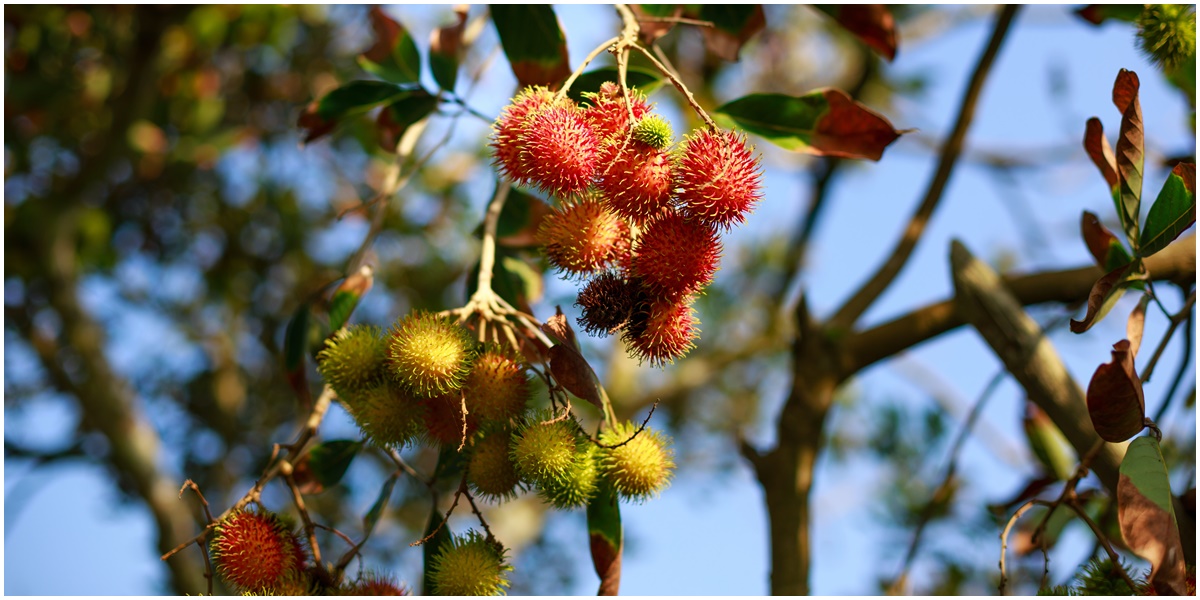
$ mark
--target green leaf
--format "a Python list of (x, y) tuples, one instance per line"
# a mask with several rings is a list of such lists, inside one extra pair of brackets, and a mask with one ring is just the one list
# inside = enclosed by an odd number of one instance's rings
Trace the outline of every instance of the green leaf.
[[(503, 299), (513, 306), (523, 310), (528, 309), (530, 305), (541, 298), (543, 287), (541, 274), (537, 272), (511, 250), (500, 246), (496, 254), (492, 285), (493, 291)], [(472, 268), (467, 284), (467, 298), (471, 297), (477, 289), (478, 273), (480, 266), (478, 262)]]
[(838, 5), (814, 5), (815, 8), (830, 16), (845, 29), (856, 36), (866, 45), (890, 61), (894, 59), (897, 48), (894, 17), (884, 4), (840, 4)]
[(356, 273), (352, 274), (344, 280), (335, 291), (330, 304), (329, 314), (331, 331), (336, 331), (345, 325), (362, 296), (368, 292), (373, 284), (373, 269), (369, 266), (364, 266)]
[(1099, 436), (1107, 442), (1120, 443), (1135, 435), (1145, 427), (1145, 405), (1143, 389), (1134, 366), (1134, 354), (1129, 340), (1122, 340), (1113, 346), (1112, 362), (1099, 365), (1089, 384), (1086, 395), (1087, 408), (1094, 428)]
[(752, 94), (727, 103), (716, 110), (716, 118), (725, 126), (736, 126), (760, 136), (785, 149), (819, 155), (878, 160), (887, 146), (901, 135), (885, 118), (852, 99), (840, 90), (828, 88), (796, 97), (782, 94)]
[(314, 446), (309, 452), (309, 465), (317, 481), (324, 487), (331, 487), (339, 483), (353, 460), (362, 446), (362, 442), (354, 440), (332, 440)]
[(1129, 22), (1135, 22), (1140, 16), (1145, 5), (1141, 4), (1126, 5), (1108, 4), (1092, 4), (1076, 10), (1075, 14), (1081, 18), (1095, 25), (1099, 25), (1108, 19), (1112, 19)]
[(1023, 424), (1031, 450), (1047, 472), (1060, 480), (1067, 480), (1075, 473), (1076, 455), (1065, 436), (1054, 422), (1034, 403), (1026, 400), (1026, 412), (1023, 420)]
[(554, 88), (571, 74), (565, 37), (553, 10), (549, 5), (508, 4), (489, 6), (502, 46), (520, 86), (542, 85)]
[(373, 46), (358, 57), (359, 65), (365, 70), (387, 81), (400, 84), (418, 82), (420, 78), (420, 57), (415, 43), (408, 31), (396, 21), (387, 16), (379, 6), (374, 6), (369, 13), (372, 28), (375, 34), (375, 42)]
[(444, 90), (453, 91), (456, 81), (462, 45), (462, 37), (468, 14), (468, 7), (464, 5), (455, 6), (454, 12), (456, 19), (456, 24), (436, 29), (431, 35), (429, 59), (430, 69), (436, 82)]
[(371, 80), (356, 80), (348, 83), (330, 92), (317, 103), (316, 115), (327, 120), (342, 119), (352, 115), (364, 113), (379, 105), (393, 101), (409, 93), (409, 89), (390, 83)]
[(713, 27), (704, 27), (702, 30), (708, 49), (719, 57), (732, 62), (737, 62), (740, 50), (749, 39), (765, 28), (765, 19), (762, 6), (757, 4), (704, 4), (699, 8), (698, 19), (712, 23)]
[(1124, 540), (1131, 550), (1149, 561), (1152, 567), (1150, 580), (1159, 595), (1181, 595), (1186, 592), (1184, 555), (1175, 518), (1169, 477), (1159, 444), (1154, 437), (1139, 437), (1130, 444), (1120, 466), (1117, 492), (1118, 506), (1118, 518)]
[(375, 502), (364, 517), (364, 530), (367, 537), (371, 534), (382, 516), (384, 510), (391, 496), (392, 492), (399, 477), (399, 473), (393, 473), (385, 482)]
[(1180, 163), (1175, 166), (1150, 209), (1140, 239), (1140, 256), (1149, 256), (1163, 249), (1194, 223), (1196, 218), (1195, 193), (1195, 163)]
[(598, 595), (617, 595), (619, 590), (621, 566), (623, 551), (623, 530), (617, 494), (609, 483), (605, 482), (601, 486), (587, 508), (587, 516), (590, 550), (595, 571), (601, 580)]
[(438, 531), (422, 545), (424, 566), (423, 575), (423, 590), (426, 595), (431, 595), (433, 588), (431, 568), (434, 559), (442, 549), (452, 541), (452, 536), (444, 515), (435, 505), (432, 509), (427, 526), (424, 533), (424, 537), (429, 537), (434, 531)]
[(1115, 198), (1117, 211), (1120, 217), (1128, 243), (1136, 253), (1139, 249), (1138, 223), (1143, 185), (1144, 163), (1144, 127), (1138, 94), (1140, 83), (1135, 72), (1121, 69), (1114, 84), (1112, 97), (1114, 105), (1123, 113), (1115, 153), (1119, 196)]
[[(617, 82), (619, 74), (617, 67), (603, 67), (581, 74), (573, 83), (567, 95), (577, 102), (584, 102), (583, 94), (587, 92), (593, 93), (597, 92), (602, 84), (610, 81)], [(648, 95), (658, 89), (665, 81), (658, 72), (631, 66), (627, 70), (626, 84)]]

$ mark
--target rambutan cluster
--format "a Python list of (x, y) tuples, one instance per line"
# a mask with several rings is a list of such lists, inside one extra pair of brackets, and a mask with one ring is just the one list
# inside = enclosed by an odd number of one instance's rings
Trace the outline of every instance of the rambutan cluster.
[(676, 145), (669, 122), (653, 112), (644, 95), (633, 89), (626, 95), (616, 83), (607, 82), (596, 93), (586, 94), (583, 106), (541, 88), (528, 88), (519, 94), (496, 122), (491, 144), (498, 168), (515, 182), (536, 187), (560, 200), (556, 208), (542, 223), (536, 235), (550, 263), (567, 276), (588, 279), (576, 302), (583, 311), (579, 323), (590, 334), (606, 335), (620, 332), (632, 356), (658, 367), (670, 363), (688, 353), (700, 331), (693, 307), (695, 299), (713, 279), (722, 254), (721, 233), (743, 222), (761, 198), (761, 171), (759, 160), (743, 136), (730, 131), (699, 129)]

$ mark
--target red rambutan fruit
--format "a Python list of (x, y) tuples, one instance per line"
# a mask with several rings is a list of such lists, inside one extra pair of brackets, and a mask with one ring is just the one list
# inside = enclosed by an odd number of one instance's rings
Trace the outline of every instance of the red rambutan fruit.
[(278, 515), (264, 510), (236, 511), (217, 525), (210, 543), (210, 549), (217, 573), (225, 581), (239, 591), (252, 592), (281, 585), (298, 576), (304, 567), (305, 555), (298, 537)]
[(598, 145), (595, 133), (586, 121), (583, 111), (572, 105), (568, 106), (553, 106), (529, 115), (518, 141), (521, 149), (521, 173), (540, 189), (561, 199), (574, 198), (584, 194), (596, 174)]
[(646, 303), (637, 309), (623, 337), (629, 349), (631, 355), (641, 361), (649, 362), (652, 366), (661, 367), (683, 356), (694, 346), (693, 342), (699, 335), (699, 322), (692, 307), (695, 296), (686, 296), (677, 300), (657, 299)]
[(526, 127), (528, 117), (553, 105), (554, 93), (543, 87), (528, 87), (521, 91), (503, 111), (493, 126), (490, 144), (497, 168), (515, 182), (523, 183), (529, 180), (529, 174), (523, 170), (521, 158), (522, 148), (520, 138)]
[(590, 335), (606, 335), (616, 332), (627, 324), (635, 307), (644, 300), (640, 281), (627, 280), (619, 273), (607, 270), (591, 280), (578, 295), (576, 305), (583, 311), (577, 322)]
[(407, 596), (412, 595), (407, 587), (396, 582), (392, 577), (376, 574), (365, 574), (353, 583), (345, 586), (340, 591), (340, 595), (365, 596)]
[(643, 281), (647, 292), (654, 296), (672, 299), (698, 291), (710, 283), (718, 267), (722, 248), (718, 235), (714, 227), (706, 223), (689, 219), (673, 211), (668, 211), (649, 221), (638, 239), (632, 263), (632, 274)]
[(630, 130), (629, 116), (631, 108), (635, 122), (642, 119), (651, 110), (644, 95), (636, 90), (630, 88), (630, 102), (628, 107), (618, 85), (614, 82), (604, 82), (597, 93), (584, 93), (584, 100), (588, 105), (584, 112), (587, 120), (595, 132), (601, 146), (613, 149), (620, 146), (626, 139)]
[(730, 131), (713, 131), (704, 129), (688, 137), (675, 169), (675, 177), (678, 190), (677, 199), (686, 215), (694, 219), (725, 228), (744, 222), (746, 214), (753, 209), (761, 197), (761, 169), (758, 158), (752, 154), (752, 148), (748, 148), (744, 137)]
[(537, 241), (543, 245), (547, 258), (559, 269), (573, 275), (588, 274), (609, 267), (630, 252), (630, 233), (628, 224), (618, 215), (606, 207), (594, 197), (586, 197), (575, 203), (564, 204), (545, 217), (536, 234)]
[(523, 365), (508, 355), (495, 349), (490, 349), (476, 358), (464, 385), (469, 410), (482, 420), (507, 421), (521, 414), (530, 396), (529, 380)]
[(672, 158), (669, 152), (635, 140), (630, 140), (619, 147), (610, 161), (606, 161), (600, 169), (597, 186), (603, 193), (603, 200), (612, 210), (635, 223), (640, 224), (661, 212), (669, 205), (674, 186), (672, 175)]

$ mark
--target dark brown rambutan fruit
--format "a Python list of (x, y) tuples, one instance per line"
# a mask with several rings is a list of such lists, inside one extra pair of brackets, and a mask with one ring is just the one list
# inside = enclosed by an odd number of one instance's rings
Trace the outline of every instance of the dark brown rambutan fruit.
[(581, 308), (582, 313), (577, 322), (588, 334), (604, 336), (616, 332), (627, 324), (635, 307), (645, 299), (640, 281), (625, 279), (619, 272), (606, 271), (591, 280), (578, 295), (576, 305)]

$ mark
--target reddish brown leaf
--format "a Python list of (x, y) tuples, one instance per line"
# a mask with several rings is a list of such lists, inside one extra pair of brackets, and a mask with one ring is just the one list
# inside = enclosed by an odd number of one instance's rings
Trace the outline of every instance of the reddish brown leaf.
[(1099, 267), (1106, 270), (1125, 265), (1114, 262), (1129, 263), (1129, 258), (1118, 238), (1099, 222), (1098, 218), (1095, 214), (1084, 210), (1081, 221), (1081, 231), (1084, 241)]
[(1098, 118), (1092, 117), (1087, 122), (1084, 141), (1085, 150), (1104, 178), (1110, 189), (1117, 188), (1118, 180), (1116, 168), (1116, 160), (1111, 147), (1103, 131), (1103, 126)]
[(630, 5), (631, 9), (639, 21), (639, 41), (646, 45), (650, 45), (669, 32), (674, 27), (674, 23), (668, 20), (657, 20), (662, 19), (680, 18), (683, 13), (683, 5), (673, 5), (669, 12), (659, 11), (652, 13), (641, 5)]
[(598, 378), (579, 350), (574, 331), (559, 307), (556, 316), (549, 318), (541, 328), (556, 344), (548, 350), (551, 373), (557, 383), (574, 395), (602, 409), (602, 390)]
[(1144, 155), (1144, 128), (1138, 95), (1139, 81), (1136, 73), (1123, 69), (1118, 74), (1113, 90), (1113, 102), (1122, 113), (1122, 119), (1115, 151), (1120, 199), (1117, 207), (1120, 214), (1125, 233), (1131, 244), (1136, 244), (1139, 236), (1138, 222), (1140, 207), (1140, 200), (1143, 189)]
[(1123, 284), (1129, 271), (1129, 266), (1127, 265), (1113, 270), (1097, 280), (1090, 291), (1087, 303), (1087, 310), (1083, 320), (1070, 320), (1070, 330), (1075, 333), (1083, 333), (1105, 316), (1117, 299), (1124, 291)]
[(1138, 437), (1128, 447), (1120, 468), (1117, 490), (1118, 515), (1121, 537), (1132, 551), (1151, 563), (1150, 581), (1157, 595), (1175, 595), (1194, 594), (1194, 583), (1189, 591), (1183, 550), (1172, 504), (1173, 500), (1169, 477), (1158, 443), (1154, 437)]
[(881, 55), (892, 61), (896, 54), (897, 44), (894, 18), (887, 6), (880, 4), (847, 4), (839, 7), (834, 17), (839, 24)]
[(1126, 112), (1131, 104), (1137, 100), (1140, 87), (1140, 81), (1136, 73), (1125, 69), (1121, 69), (1114, 84), (1112, 95), (1113, 103), (1122, 114)]
[(1100, 365), (1095, 372), (1087, 389), (1087, 406), (1094, 428), (1102, 439), (1114, 443), (1122, 442), (1135, 435), (1144, 428), (1145, 404), (1141, 382), (1136, 373), (1129, 340), (1122, 340), (1114, 345), (1112, 353), (1112, 362)]
[(824, 155), (854, 158), (863, 157), (872, 160), (880, 160), (884, 149), (901, 135), (884, 116), (855, 101), (843, 91), (831, 88), (823, 91), (829, 107), (828, 111), (819, 121), (812, 139), (812, 146), (821, 149)]
[(594, 533), (589, 536), (589, 543), (594, 566), (601, 580), (597, 596), (617, 596), (619, 592), (623, 548), (618, 548), (614, 551), (609, 541), (602, 534)]
[(1182, 162), (1175, 165), (1171, 173), (1178, 176), (1183, 180), (1185, 188), (1190, 192), (1195, 193), (1196, 187), (1196, 163), (1191, 163)]
[(463, 33), (468, 15), (469, 5), (456, 5), (453, 9), (457, 20), (456, 24), (439, 28), (431, 32), (430, 47), (430, 52), (449, 56), (457, 56), (461, 47)]
[(386, 15), (378, 5), (371, 7), (369, 14), (369, 18), (376, 42), (362, 55), (376, 63), (382, 63), (389, 59), (404, 29), (400, 24)]
[(1150, 294), (1144, 294), (1136, 307), (1131, 313), (1127, 323), (1127, 337), (1130, 346), (1129, 353), (1135, 359), (1139, 350), (1143, 335), (1146, 309), (1151, 298)]
[(741, 48), (747, 41), (757, 33), (765, 28), (765, 16), (761, 5), (754, 5), (752, 14), (740, 24), (740, 28), (733, 30), (728, 27), (722, 26), (731, 21), (723, 18), (722, 10), (732, 5), (702, 5), (698, 16), (702, 20), (712, 21), (715, 26), (702, 28), (707, 48), (714, 54), (727, 61), (736, 62)]
[(318, 114), (319, 101), (313, 101), (307, 106), (298, 119), (297, 124), (300, 128), (307, 131), (303, 143), (307, 144), (331, 132), (336, 127), (337, 123), (336, 119), (325, 119)]

